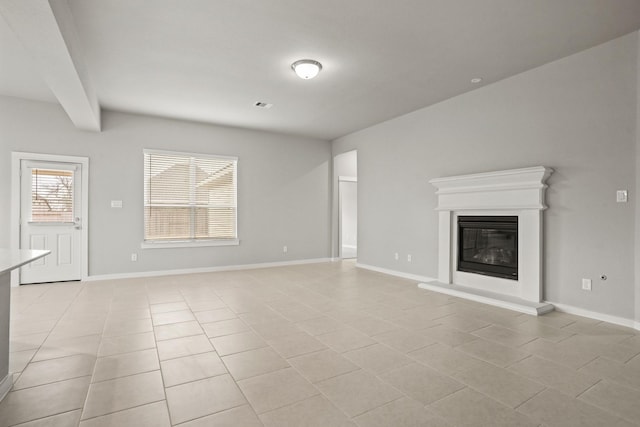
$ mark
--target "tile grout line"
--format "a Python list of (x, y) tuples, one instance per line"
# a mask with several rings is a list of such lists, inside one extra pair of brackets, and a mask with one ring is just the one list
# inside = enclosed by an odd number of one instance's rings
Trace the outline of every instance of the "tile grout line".
[(527, 415), (517, 410), (526, 403), (532, 400), (539, 395), (546, 391), (550, 389), (551, 388), (544, 385), (543, 389), (537, 392), (533, 395), (519, 404), (512, 408), (513, 410), (523, 414), (523, 415)]
[(80, 425), (81, 424), (90, 420), (94, 420), (98, 418), (111, 416), (112, 415), (122, 413), (131, 410), (154, 404), (166, 401), (164, 400), (156, 400), (131, 407), (124, 408), (111, 412), (104, 414), (96, 415), (88, 418), (82, 419), (82, 417), (79, 421)]
[[(218, 351), (202, 326), (202, 324), (195, 315), (188, 303), (187, 305), (197, 323), (216, 354), (220, 360), (226, 371), (226, 374), (218, 375), (229, 375), (233, 382), (235, 386), (244, 399), (244, 403), (240, 405), (235, 406), (211, 413), (212, 414), (207, 414), (197, 418), (185, 421), (185, 423), (200, 419), (216, 414), (229, 410), (234, 409), (246, 405), (250, 407), (252, 411), (258, 419), (258, 414), (249, 401), (241, 388), (238, 384), (236, 380), (229, 370), (228, 367), (220, 355)], [(218, 297), (222, 302), (228, 310), (237, 315), (237, 313), (228, 306), (225, 301)], [(172, 426), (181, 424), (185, 424), (184, 423), (174, 424), (170, 417), (171, 424)], [(169, 406), (167, 399), (167, 407)], [(175, 359), (168, 359), (173, 361)], [(165, 389), (165, 396), (166, 394), (166, 387)], [(181, 290), (181, 294), (184, 296)], [(249, 328), (251, 327), (247, 325)]]
[(581, 393), (576, 397), (576, 400), (580, 400), (580, 402), (584, 404), (589, 405), (617, 418), (623, 420), (633, 423), (637, 424), (637, 421), (633, 419), (630, 419), (620, 414), (615, 413), (610, 411), (610, 409), (601, 406), (595, 403), (592, 403), (578, 398), (590, 390), (594, 388), (599, 384), (606, 380), (601, 380)]
[[(134, 408), (124, 408), (120, 410), (83, 419), (84, 410), (87, 404), (89, 397), (92, 385), (106, 382), (116, 380), (122, 377), (118, 377), (101, 381), (93, 382), (93, 379), (97, 365), (98, 354), (103, 342), (103, 338), (114, 338), (112, 337), (105, 337), (104, 332), (107, 326), (107, 322), (105, 318), (103, 330), (97, 352), (93, 370), (82, 409), (79, 424), (90, 419), (94, 419), (102, 416), (106, 416)], [(107, 319), (112, 311), (114, 295), (112, 288), (111, 298), (107, 312)], [(105, 357), (118, 356), (121, 354), (128, 354), (136, 351), (130, 351), (132, 352), (120, 353), (115, 355), (107, 356)], [(149, 402), (142, 405), (137, 405), (136, 407), (144, 406), (144, 405), (156, 402)], [(128, 377), (138, 374), (138, 373), (132, 374), (123, 377)], [(144, 373), (153, 372), (156, 370), (144, 372)], [(135, 334), (125, 334), (128, 335), (137, 335)]]
[[(290, 366), (279, 370), (290, 369), (291, 369), (295, 371), (297, 375), (298, 375), (318, 392), (318, 394), (314, 395), (314, 396), (318, 396), (319, 395), (323, 397), (325, 399), (334, 407), (339, 411), (344, 414), (347, 419), (351, 419), (351, 417), (350, 417), (334, 404), (327, 396), (323, 394), (321, 389), (316, 386), (317, 385), (313, 383), (306, 378), (295, 366), (290, 364), (288, 360), (288, 359), (283, 357), (283, 360)], [(285, 407), (294, 405), (300, 402), (304, 401), (313, 397), (311, 396), (288, 404), (278, 408), (274, 408), (270, 410), (263, 413), (263, 414), (266, 413), (281, 409)], [(254, 412), (260, 420), (261, 423), (263, 419), (260, 419), (260, 414), (253, 407), (249, 401), (244, 394), (244, 393), (238, 384), (238, 387), (245, 398), (245, 399)], [(298, 357), (321, 352), (321, 351), (325, 351), (328, 349), (332, 351), (336, 351), (332, 349), (330, 349), (327, 345), (327, 349), (319, 350), (316, 352), (311, 352), (301, 355), (296, 356), (294, 357)], [(251, 330), (262, 338), (263, 337), (259, 334), (257, 332), (253, 327), (245, 322), (245, 323)], [(322, 341), (318, 340), (316, 336), (312, 336), (311, 334), (307, 334), (320, 342)], [(272, 348), (268, 343), (265, 339), (265, 343), (270, 347), (268, 348)], [(294, 324), (295, 324), (295, 322), (289, 321), (289, 323)], [(259, 375), (249, 378), (254, 378), (261, 375)], [(340, 374), (335, 376), (336, 377), (344, 374)], [(277, 370), (269, 373), (275, 372), (279, 371)], [(234, 379), (232, 375), (231, 376), (236, 382), (235, 377)], [(340, 320), (334, 319), (335, 321), (339, 321)], [(335, 352), (339, 355), (341, 353)], [(300, 330), (303, 332), (308, 333), (302, 330)], [(352, 372), (356, 372), (354, 371), (349, 371)], [(266, 375), (267, 374), (262, 374), (262, 375)], [(233, 309), (232, 311), (235, 313)], [(329, 318), (331, 318), (330, 315)], [(282, 357), (281, 354), (280, 357)], [(234, 353), (237, 354), (239, 353)]]
[[(151, 312), (151, 305), (155, 305), (149, 301), (149, 310), (151, 314), (151, 319), (153, 331), (153, 338), (154, 340), (156, 353), (158, 358), (158, 362), (160, 369), (160, 373), (162, 384), (165, 405), (167, 410), (167, 413), (169, 418), (169, 422), (171, 426), (175, 425), (172, 414), (167, 394), (167, 388), (165, 384), (165, 380), (162, 371), (162, 362), (165, 360), (161, 360), (158, 347), (158, 341), (156, 337), (156, 326), (153, 321), (153, 314), (155, 314)], [(180, 293), (182, 300), (187, 306), (187, 308), (195, 320), (197, 321), (197, 319), (189, 305), (184, 298), (184, 294), (180, 288), (178, 288), (178, 292)], [(199, 322), (197, 322), (200, 329), (206, 338), (206, 335)], [(184, 323), (182, 322), (178, 322), (174, 323), (171, 323), (171, 325), (178, 323)], [(160, 326), (166, 326), (164, 325), (157, 325)], [(214, 350), (216, 349), (211, 345)], [(181, 311), (180, 309), (175, 311)], [(174, 360), (172, 359), (166, 359), (169, 360)]]
[[(599, 379), (598, 381), (587, 388), (574, 397), (576, 400), (578, 399), (584, 394), (590, 390), (594, 388), (603, 381), (603, 379)], [(587, 403), (586, 401), (585, 403)]]
[[(22, 377), (22, 373), (28, 368), (31, 363), (36, 363), (40, 361), (33, 362), (33, 359), (38, 353), (51, 335), (52, 332), (66, 314), (71, 308), (73, 304), (78, 298), (84, 288), (83, 284), (79, 283), (78, 290), (73, 298), (67, 307), (56, 321), (52, 329), (47, 334), (41, 345), (37, 349), (25, 367), (20, 373), (18, 380)], [(14, 388), (17, 381), (13, 383), (9, 393), (33, 388), (40, 386), (45, 386), (73, 379), (82, 378), (85, 376), (80, 376), (73, 378), (67, 379), (44, 384), (36, 385), (22, 389), (15, 390)], [(45, 417), (37, 418), (41, 419), (71, 411), (65, 411), (63, 412), (54, 414), (50, 414)], [(37, 301), (48, 292), (53, 289), (49, 289), (37, 298)], [(83, 403), (82, 407), (74, 409), (72, 410), (80, 410), (82, 415), (84, 405)], [(44, 359), (43, 361), (57, 359), (59, 358)], [(25, 420), (24, 423), (35, 420)], [(8, 398), (8, 392), (4, 399)], [(35, 304), (35, 301), (28, 306)]]
[[(51, 417), (58, 416), (65, 414), (71, 413), (76, 411), (80, 411), (80, 416), (83, 408), (75, 408), (58, 413), (50, 415), (46, 415), (46, 416), (18, 423), (19, 424), (12, 424), (7, 427), (19, 427), (27, 423), (38, 422), (36, 421), (44, 420)], [(78, 420), (79, 424), (80, 420)]]
[[(74, 302), (76, 301), (84, 287), (83, 286), (81, 281), (79, 287), (78, 291), (67, 307), (57, 319), (55, 322), (53, 327), (47, 333), (46, 337), (42, 342), (37, 348), (33, 355), (20, 373), (17, 380), (13, 383), (11, 388), (9, 392), (13, 391), (15, 384), (19, 379), (31, 363), (36, 363), (32, 361), (44, 345), (50, 336), (52, 332), (59, 323), (64, 316), (70, 309)], [(26, 307), (32, 306), (38, 300), (48, 292), (52, 289), (48, 289), (48, 290), (39, 295), (37, 299), (33, 302)]]

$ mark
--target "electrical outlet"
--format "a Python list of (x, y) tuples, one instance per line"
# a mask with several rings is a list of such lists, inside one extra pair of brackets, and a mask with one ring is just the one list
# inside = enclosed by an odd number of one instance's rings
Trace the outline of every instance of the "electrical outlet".
[(131, 261), (133, 262), (137, 262), (138, 258), (138, 257), (137, 253), (132, 253), (131, 256)]
[(410, 262), (412, 261), (412, 256), (413, 255), (409, 254), (407, 256), (407, 261)]
[(283, 246), (283, 253), (287, 253), (288, 252), (288, 248), (287, 246)]
[(395, 256), (395, 260), (398, 261), (399, 259), (399, 253), (396, 252), (394, 258)]
[(582, 289), (587, 291), (591, 291), (592, 289), (592, 280), (590, 279), (584, 279), (583, 277), (582, 282)]

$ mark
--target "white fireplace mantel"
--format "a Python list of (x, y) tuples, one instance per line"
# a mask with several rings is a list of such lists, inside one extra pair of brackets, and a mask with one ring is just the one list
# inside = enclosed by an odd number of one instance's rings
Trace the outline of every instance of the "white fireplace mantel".
[[(545, 200), (546, 180), (554, 171), (548, 167), (539, 166), (534, 167), (433, 179), (429, 182), (437, 188), (439, 219), (439, 244), (438, 281), (420, 285), (420, 287), (533, 314), (540, 314), (552, 310), (553, 306), (542, 303), (543, 279), (543, 245), (542, 212), (546, 209)], [(504, 279), (457, 271), (457, 219), (458, 215), (510, 215), (518, 217), (518, 280)]]
[(553, 170), (542, 166), (526, 168), (433, 179), (429, 182), (437, 188), (438, 202), (437, 210), (442, 211), (490, 209), (494, 210), (503, 209), (517, 210), (527, 209), (542, 210), (547, 208), (544, 202), (544, 193), (547, 186), (544, 181), (552, 174)]

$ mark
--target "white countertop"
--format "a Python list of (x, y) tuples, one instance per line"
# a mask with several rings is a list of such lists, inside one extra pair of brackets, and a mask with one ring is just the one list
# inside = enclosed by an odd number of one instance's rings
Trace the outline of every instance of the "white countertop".
[(0, 248), (0, 274), (10, 271), (35, 260), (47, 255), (52, 251), (46, 250), (18, 250), (4, 249)]

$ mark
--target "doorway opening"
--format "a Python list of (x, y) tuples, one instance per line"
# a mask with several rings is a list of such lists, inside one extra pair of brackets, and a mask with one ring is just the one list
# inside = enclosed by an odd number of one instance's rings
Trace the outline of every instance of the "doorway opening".
[(340, 253), (340, 258), (345, 259), (357, 258), (357, 180), (352, 178), (340, 177), (339, 182), (339, 207)]
[(337, 206), (336, 228), (337, 236), (335, 250), (339, 259), (355, 259), (358, 255), (358, 193), (357, 189), (358, 185), (357, 170), (357, 150), (347, 152), (337, 155), (334, 159), (334, 186), (337, 197), (333, 198)]

